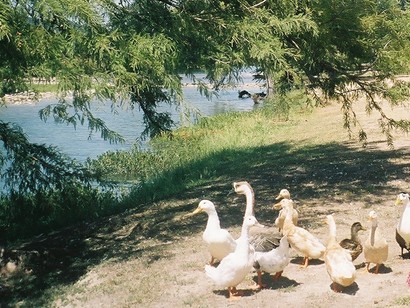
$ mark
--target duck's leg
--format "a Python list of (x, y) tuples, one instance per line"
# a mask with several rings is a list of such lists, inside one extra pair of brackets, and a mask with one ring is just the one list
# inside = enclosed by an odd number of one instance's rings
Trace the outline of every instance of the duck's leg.
[(263, 284), (262, 283), (262, 272), (259, 270), (255, 270), (257, 271), (258, 279), (256, 284), (249, 287), (250, 290), (258, 291), (263, 288), (267, 286)]
[(284, 271), (279, 271), (281, 272), (277, 272), (273, 277), (274, 280), (279, 279), (281, 276), (283, 272)]
[(376, 267), (374, 273), (377, 274), (378, 274), (379, 270), (380, 263), (379, 265), (377, 262)]
[(302, 267), (305, 268), (307, 267), (309, 262), (309, 258), (305, 256), (302, 263)]
[(258, 281), (257, 289), (261, 289), (265, 287), (267, 286), (263, 284), (262, 281), (262, 273), (259, 269), (258, 271), (257, 269)]
[(211, 258), (210, 265), (213, 266), (214, 266), (215, 262), (215, 259), (212, 255)]
[(367, 264), (366, 268), (367, 272), (370, 272), (369, 266), (370, 268), (370, 262), (367, 262)]
[(242, 294), (242, 292), (237, 290), (236, 287), (228, 287), (229, 295), (229, 300), (236, 300), (241, 298)]
[(334, 292), (338, 293), (342, 291), (339, 287), (339, 285), (337, 283), (333, 282), (331, 286), (331, 288)]

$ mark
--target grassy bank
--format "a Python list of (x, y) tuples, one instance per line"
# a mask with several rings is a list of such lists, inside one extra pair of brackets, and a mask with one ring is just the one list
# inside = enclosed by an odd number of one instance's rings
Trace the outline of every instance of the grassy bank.
[[(90, 166), (110, 180), (115, 178), (120, 188), (115, 188), (115, 194), (108, 191), (101, 193), (92, 189), (77, 187), (65, 187), (63, 192), (54, 192), (44, 196), (32, 195), (1, 200), (0, 215), (0, 230), (3, 235), (0, 243), (9, 242), (29, 236), (52, 231), (59, 228), (68, 226), (75, 222), (90, 221), (96, 218), (119, 213), (127, 209), (146, 207), (150, 204), (179, 194), (185, 191), (202, 185), (231, 173), (235, 174), (240, 158), (246, 153), (247, 166), (253, 160), (252, 156), (258, 156), (258, 147), (264, 147), (283, 138), (299, 119), (310, 114), (312, 110), (306, 107), (306, 102), (297, 93), (287, 101), (265, 102), (264, 106), (251, 112), (242, 113), (238, 112), (203, 118), (197, 125), (177, 129), (170, 135), (162, 136), (152, 139), (150, 151), (142, 151), (138, 149), (104, 154), (97, 160), (89, 162)], [(127, 181), (125, 192), (121, 198), (115, 199), (117, 192), (122, 192), (123, 181)], [(52, 90), (53, 84), (47, 86), (46, 90)]]
[(29, 91), (35, 91), (41, 93), (49, 93), (47, 92), (57, 93), (58, 88), (58, 84), (54, 82), (55, 83), (44, 83), (34, 82), (30, 84), (29, 85)]
[(277, 157), (285, 157), (290, 146), (301, 147), (307, 143), (294, 135), (293, 131), (308, 117), (310, 117), (314, 109), (296, 96), (285, 104), (279, 101), (266, 102), (264, 107), (250, 112), (237, 112), (202, 118), (197, 125), (177, 129), (171, 134), (158, 137), (152, 140), (150, 150), (142, 151), (136, 148), (127, 152), (121, 151), (105, 153), (90, 163), (91, 168), (102, 174), (108, 179), (114, 179), (118, 181), (127, 180), (141, 183), (133, 190), (132, 199), (134, 203), (144, 203), (157, 201), (184, 191), (228, 174), (232, 176), (238, 176), (243, 169), (237, 166), (250, 166), (254, 158), (264, 154), (260, 149), (275, 143), (287, 142), (287, 149), (277, 146)]

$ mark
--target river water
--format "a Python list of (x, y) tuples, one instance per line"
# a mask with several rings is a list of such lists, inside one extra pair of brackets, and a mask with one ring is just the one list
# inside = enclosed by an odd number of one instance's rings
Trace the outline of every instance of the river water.
[[(83, 162), (88, 158), (95, 158), (106, 151), (123, 150), (130, 149), (134, 143), (138, 140), (143, 129), (142, 114), (138, 109), (130, 110), (122, 110), (117, 114), (112, 114), (110, 110), (110, 104), (97, 103), (93, 104), (94, 115), (103, 119), (109, 128), (118, 132), (127, 140), (124, 144), (112, 144), (102, 139), (98, 131), (90, 135), (87, 126), (78, 125), (75, 129), (72, 125), (57, 123), (51, 118), (46, 122), (41, 121), (37, 112), (48, 105), (57, 101), (52, 99), (44, 99), (34, 104), (11, 104), (0, 108), (0, 117), (2, 121), (15, 123), (21, 126), (31, 142), (56, 146), (60, 150), (71, 157)], [(207, 116), (234, 111), (249, 111), (257, 107), (251, 98), (243, 99), (238, 98), (238, 90), (246, 90), (252, 93), (264, 91), (263, 89), (254, 83), (250, 74), (244, 76), (242, 83), (235, 88), (224, 90), (210, 100), (200, 95), (195, 85), (184, 86), (184, 108), (192, 107), (198, 110), (201, 116)], [(158, 111), (168, 111), (178, 126), (187, 124), (181, 122), (181, 109), (174, 106), (161, 106)]]

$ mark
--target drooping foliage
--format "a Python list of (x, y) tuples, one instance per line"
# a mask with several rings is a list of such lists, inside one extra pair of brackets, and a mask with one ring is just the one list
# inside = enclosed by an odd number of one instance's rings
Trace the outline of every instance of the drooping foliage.
[(3, 179), (8, 183), (11, 191), (15, 193), (20, 192), (24, 193), (34, 191), (44, 191), (52, 189), (62, 190), (64, 186), (76, 183), (82, 183), (90, 187), (91, 174), (80, 164), (60, 152), (53, 146), (42, 145), (29, 142), (26, 136), (18, 126), (10, 127), (9, 123), (0, 123), (0, 134), (2, 138), (4, 148), (4, 152), (2, 157), (3, 161), (13, 161), (14, 163), (9, 165), (7, 170), (3, 175)]
[[(40, 116), (45, 120), (49, 117), (74, 125), (88, 125), (91, 132), (99, 131), (102, 137), (112, 142), (121, 142), (123, 138), (93, 115), (90, 107), (99, 100), (111, 102), (113, 113), (119, 108), (130, 108), (142, 111), (145, 127), (144, 136), (151, 137), (171, 130), (173, 126), (169, 113), (157, 111), (162, 104), (180, 104), (182, 97), (180, 74), (190, 75), (205, 95), (212, 89), (216, 90), (237, 80), (243, 70), (251, 68), (266, 85), (271, 100), (296, 88), (304, 90), (307, 95), (313, 94), (318, 102), (331, 98), (340, 100), (347, 130), (352, 130), (352, 125), (360, 125), (355, 117), (355, 100), (362, 95), (367, 98), (367, 110), (379, 112), (381, 129), (385, 132), (388, 143), (392, 143), (391, 130), (396, 128), (409, 131), (408, 119), (391, 119), (383, 111), (385, 101), (393, 105), (404, 104), (409, 95), (409, 84), (395, 76), (409, 72), (410, 46), (409, 32), (410, 18), (406, 1), (384, 0), (339, 1), (327, 0), (299, 0), (295, 1), (247, 0), (222, 1), (218, 0), (143, 0), (139, 1), (125, 0), (116, 1), (106, 0), (91, 1), (81, 0), (5, 0), (0, 5), (0, 98), (7, 93), (24, 91), (33, 79), (54, 80), (58, 83), (59, 101), (43, 110)], [(194, 77), (197, 71), (205, 72), (212, 88)], [(359, 129), (359, 135), (365, 142), (366, 132)]]
[[(378, 112), (380, 116), (380, 126), (386, 137), (387, 142), (392, 145), (392, 129), (400, 129), (408, 133), (410, 124), (407, 120), (389, 118), (383, 110), (387, 103), (391, 106), (406, 104), (410, 93), (409, 82), (399, 78), (401, 74), (407, 74), (410, 70), (409, 54), (410, 40), (409, 32), (405, 29), (410, 26), (409, 12), (401, 10), (395, 1), (313, 1), (311, 7), (313, 18), (318, 26), (319, 32), (317, 36), (309, 36), (297, 41), (301, 51), (300, 68), (308, 79), (307, 88), (315, 93), (320, 90), (318, 98), (323, 100), (322, 93), (327, 98), (340, 100), (345, 120), (345, 126), (350, 132), (352, 125), (361, 125), (357, 121), (355, 114), (355, 101), (361, 97), (365, 97), (367, 103), (366, 112)], [(359, 128), (359, 136), (364, 143), (366, 139), (366, 132)]]
[(118, 201), (114, 193), (104, 187), (94, 187), (99, 179), (81, 164), (60, 152), (57, 148), (48, 145), (31, 143), (20, 127), (0, 121), (0, 134), (3, 144), (1, 163), (4, 169), (1, 178), (1, 183), (8, 185), (0, 187), (0, 245), (9, 240), (47, 231), (51, 228), (59, 227), (78, 222), (85, 217), (91, 219), (105, 212), (109, 213), (113, 212), (113, 206)]

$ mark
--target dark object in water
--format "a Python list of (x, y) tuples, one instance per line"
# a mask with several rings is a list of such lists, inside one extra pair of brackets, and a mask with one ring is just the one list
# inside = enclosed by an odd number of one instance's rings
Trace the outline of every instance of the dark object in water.
[(249, 91), (243, 90), (242, 91), (238, 91), (238, 95), (239, 93), (238, 97), (241, 98), (249, 98), (251, 97), (251, 93), (247, 92)]

